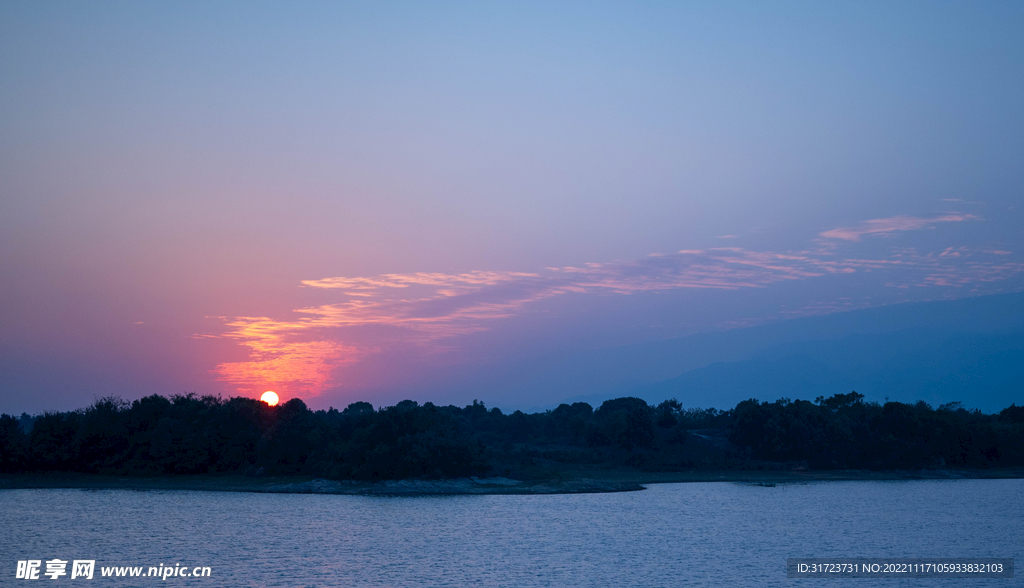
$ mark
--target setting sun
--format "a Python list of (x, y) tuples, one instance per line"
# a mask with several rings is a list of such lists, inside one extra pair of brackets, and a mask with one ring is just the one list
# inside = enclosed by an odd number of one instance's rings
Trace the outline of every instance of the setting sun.
[(275, 392), (271, 391), (265, 391), (259, 399), (271, 406), (276, 406), (279, 401), (279, 396)]

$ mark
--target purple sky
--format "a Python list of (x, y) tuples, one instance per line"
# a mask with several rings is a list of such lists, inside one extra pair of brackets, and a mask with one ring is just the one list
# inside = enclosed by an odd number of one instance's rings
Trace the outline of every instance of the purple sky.
[(524, 391), (443, 392), (527, 358), (616, 346), (897, 302), (958, 298), (1024, 290), (1021, 200), (1024, 193), (1024, 7), (1018, 3), (958, 4), (913, 3), (655, 4), (319, 4), (6, 2), (0, 13), (0, 413), (77, 408), (99, 396), (186, 392), (256, 395), (270, 389), (320, 408), (364, 399), (379, 405), (404, 398), (459, 402), (478, 398), (500, 406), (541, 406), (561, 400)]

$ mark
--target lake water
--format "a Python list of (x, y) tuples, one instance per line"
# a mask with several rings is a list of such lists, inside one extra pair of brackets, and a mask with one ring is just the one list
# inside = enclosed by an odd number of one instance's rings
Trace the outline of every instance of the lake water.
[[(660, 484), (638, 493), (524, 496), (375, 497), (159, 491), (0, 490), (0, 586), (38, 584), (14, 579), (17, 559), (96, 559), (94, 580), (70, 579), (70, 574), (54, 581), (41, 575), (39, 585), (122, 586), (513, 586), (819, 586), (840, 583), (856, 586), (1024, 586), (1024, 480), (958, 480), (954, 481), (832, 482), (761, 487), (732, 483)], [(1017, 571), (1014, 579), (948, 579), (848, 580), (786, 579), (786, 557), (1016, 557)], [(101, 566), (160, 566), (210, 566), (210, 578), (101, 578)]]

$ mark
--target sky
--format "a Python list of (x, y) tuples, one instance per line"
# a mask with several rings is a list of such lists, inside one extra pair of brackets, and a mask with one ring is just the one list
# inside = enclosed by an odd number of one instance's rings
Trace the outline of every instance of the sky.
[(511, 389), (495, 379), (521, 362), (898, 303), (976, 297), (1024, 290), (1024, 165), (1024, 5), (1015, 2), (503, 3), (10, 2), (0, 3), (0, 412), (64, 410), (85, 406), (100, 397), (184, 393), (258, 396), (267, 389), (322, 409), (365, 399), (378, 406), (406, 398), (459, 403), (478, 399), (502, 407), (548, 406), (588, 391)]

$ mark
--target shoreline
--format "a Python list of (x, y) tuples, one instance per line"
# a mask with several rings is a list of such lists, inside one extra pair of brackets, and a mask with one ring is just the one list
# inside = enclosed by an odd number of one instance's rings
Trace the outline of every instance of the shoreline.
[(770, 487), (778, 485), (836, 481), (884, 481), (986, 479), (1024, 479), (1024, 468), (1004, 468), (989, 470), (909, 470), (881, 471), (853, 470), (700, 470), (677, 472), (649, 472), (634, 470), (565, 470), (545, 479), (522, 480), (500, 477), (423, 480), (414, 479), (373, 482), (328, 480), (302, 476), (257, 477), (204, 475), (188, 476), (134, 477), (71, 473), (0, 474), (0, 490), (31, 489), (131, 490), (140, 491), (179, 490), (229, 492), (382, 496), (496, 495), (527, 495), (625, 492), (644, 490), (649, 484), (728, 482)]

